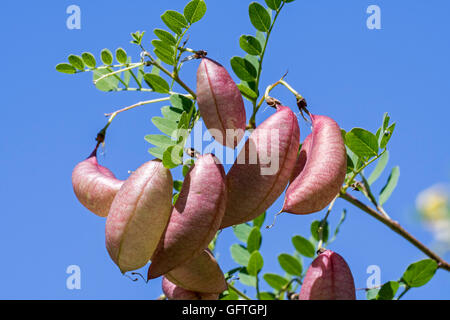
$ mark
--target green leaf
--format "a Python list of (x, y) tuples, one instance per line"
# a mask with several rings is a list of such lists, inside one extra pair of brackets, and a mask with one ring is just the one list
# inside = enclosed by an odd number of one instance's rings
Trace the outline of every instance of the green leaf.
[(250, 256), (250, 254), (245, 247), (242, 246), (237, 244), (233, 244), (230, 248), (231, 255), (234, 261), (240, 265), (245, 266), (247, 267)]
[(288, 274), (296, 276), (301, 276), (302, 274), (302, 266), (298, 259), (286, 253), (283, 253), (278, 256), (278, 260), (280, 265)]
[(337, 225), (335, 229), (333, 237), (330, 241), (331, 242), (333, 242), (336, 238), (339, 232), (341, 226), (345, 220), (347, 215), (347, 210), (345, 209), (343, 209), (340, 220)]
[(296, 0), (283, 0), (283, 2), (288, 3), (290, 3)]
[(386, 184), (381, 191), (379, 197), (379, 204), (382, 205), (387, 201), (396, 187), (399, 179), (400, 174), (400, 170), (398, 166), (397, 166), (393, 168)]
[(386, 111), (383, 116), (382, 125), (381, 127), (381, 131), (387, 130), (385, 129), (388, 127), (390, 119), (390, 117)]
[(74, 67), (79, 70), (84, 70), (85, 65), (81, 57), (76, 55), (69, 55), (68, 60), (70, 64)]
[(367, 181), (368, 181), (369, 185), (372, 185), (380, 176), (386, 167), (387, 164), (389, 159), (389, 152), (386, 150), (384, 154), (377, 160), (377, 164), (375, 168), (369, 177)]
[[(105, 78), (97, 82), (96, 85), (97, 89), (101, 90), (106, 92), (116, 90), (118, 87), (119, 80), (117, 77), (113, 75)], [(109, 68), (105, 68), (103, 69), (98, 69), (93, 71), (93, 80), (95, 81), (101, 77), (110, 73), (114, 71)]]
[(364, 129), (360, 128), (354, 128), (346, 134), (345, 140), (346, 144), (354, 153), (360, 157), (370, 157), (377, 156), (378, 152), (378, 142), (375, 135), (368, 131)]
[(122, 48), (118, 48), (116, 51), (116, 60), (121, 64), (126, 64), (128, 59), (126, 51)]
[(350, 149), (347, 145), (346, 148), (348, 158), (350, 158), (353, 164), (353, 168), (356, 170), (359, 169), (358, 163), (359, 165), (361, 162), (360, 160), (359, 162), (359, 157), (352, 151)]
[(387, 144), (390, 140), (394, 131), (396, 124), (397, 123), (394, 123), (388, 127), (381, 136), (380, 147), (380, 148), (384, 149), (387, 145)]
[(182, 171), (183, 177), (187, 177), (186, 176), (190, 170), (191, 168), (191, 166), (184, 164), (186, 165), (183, 165)]
[(236, 225), (232, 227), (235, 235), (239, 240), (245, 243), (247, 243), (247, 240), (249, 235), (252, 230), (252, 227), (245, 223), (237, 225)]
[(153, 31), (157, 37), (166, 43), (170, 45), (176, 45), (177, 42), (175, 37), (169, 32), (165, 30), (161, 29), (154, 29), (154, 31)]
[[(245, 54), (247, 55), (243, 58), (252, 64), (256, 71), (257, 70), (258, 70), (260, 63), (259, 57), (258, 56), (254, 56), (249, 54)], [(253, 87), (248, 86), (253, 89)], [(256, 90), (257, 89), (253, 90), (256, 91)]]
[(252, 64), (252, 63), (245, 59), (237, 56), (235, 56), (230, 60), (231, 66), (236, 75), (242, 80), (247, 81), (251, 81), (255, 80), (257, 75), (257, 71), (253, 65)]
[(175, 145), (168, 148), (164, 151), (162, 160), (163, 164), (166, 168), (171, 169), (176, 167), (181, 164), (182, 164), (183, 151), (183, 147), (179, 145)]
[(299, 235), (295, 235), (297, 236), (292, 237), (292, 243), (296, 250), (298, 252), (302, 255), (311, 258), (315, 256), (315, 248), (314, 246), (310, 241)]
[(248, 274), (246, 271), (240, 271), (238, 277), (239, 275), (239, 280), (242, 284), (253, 287), (256, 287), (256, 277)]
[(234, 291), (230, 288), (230, 289), (226, 291), (229, 292), (225, 294), (219, 299), (222, 300), (237, 300), (239, 299), (239, 295)]
[(351, 159), (347, 153), (347, 166), (346, 173), (348, 173), (353, 172), (354, 168), (354, 164), (352, 158)]
[(426, 259), (414, 263), (408, 266), (407, 270), (405, 272), (402, 277), (402, 280), (410, 287), (419, 287), (424, 285), (430, 281), (434, 275), (437, 269), (438, 265), (436, 261), (431, 259)]
[(162, 21), (166, 24), (169, 29), (176, 33), (176, 34), (181, 35), (182, 31), (182, 29), (187, 27), (188, 23), (185, 18), (181, 13), (171, 10), (166, 10), (161, 16)]
[(181, 116), (183, 112), (184, 111), (179, 109), (171, 106), (165, 106), (161, 108), (161, 112), (164, 117), (170, 120), (177, 122), (179, 121)]
[(178, 94), (172, 94), (170, 98), (170, 101), (173, 107), (184, 110), (185, 111), (188, 113), (189, 113), (194, 105), (193, 101), (190, 99), (182, 95)]
[(148, 150), (149, 153), (155, 157), (161, 160), (163, 159), (163, 155), (165, 150), (166, 150), (165, 148), (157, 147), (153, 147)]
[(179, 193), (175, 193), (173, 196), (172, 204), (175, 205), (178, 199), (179, 195)]
[(174, 189), (179, 192), (180, 192), (183, 184), (183, 181), (175, 180), (173, 181)]
[(81, 58), (82, 56), (83, 61), (87, 67), (91, 68), (95, 68), (96, 66), (96, 60), (93, 54), (92, 54), (88, 52), (83, 52)]
[[(132, 73), (133, 75), (133, 70), (130, 70), (123, 72), (123, 81), (128, 88), (129, 84), (129, 83), (131, 79)], [(131, 57), (127, 57), (126, 64), (132, 63), (131, 62)]]
[(155, 49), (154, 52), (157, 57), (162, 61), (167, 64), (173, 66), (175, 65), (175, 60), (173, 56), (169, 55), (164, 51), (158, 50), (160, 49)]
[(241, 83), (237, 85), (242, 95), (250, 101), (255, 101), (258, 97), (258, 95), (251, 89), (247, 86), (242, 83)]
[(111, 65), (113, 62), (113, 56), (110, 50), (106, 48), (101, 51), (101, 58), (102, 62), (106, 65)]
[(268, 284), (270, 286), (276, 290), (280, 290), (289, 283), (289, 281), (283, 277), (277, 274), (270, 273), (266, 273), (263, 277), (264, 279)]
[(249, 261), (247, 266), (247, 270), (250, 276), (251, 275), (256, 276), (260, 271), (262, 268), (264, 264), (263, 258), (260, 253), (259, 251), (253, 251), (250, 256)]
[(135, 33), (131, 33), (131, 35), (133, 39), (134, 40), (130, 42), (133, 43), (137, 45), (141, 45), (143, 36), (144, 36), (145, 32), (145, 31), (141, 33), (140, 31), (136, 31)]
[(370, 289), (366, 291), (366, 296), (367, 300), (375, 300), (377, 296), (380, 289)]
[(257, 40), (260, 42), (262, 48), (263, 46), (264, 48), (264, 45), (266, 41), (266, 37), (264, 32), (258, 31), (257, 31), (255, 35)]
[(396, 281), (390, 281), (386, 283), (380, 288), (380, 289), (376, 297), (376, 300), (393, 300), (394, 297), (397, 292), (399, 287), (399, 283)]
[(157, 75), (151, 73), (147, 73), (144, 75), (144, 79), (148, 84), (155, 92), (164, 93), (169, 93), (170, 91), (170, 87), (168, 83), (161, 77)]
[[(313, 238), (317, 241), (319, 241), (319, 232), (318, 230), (320, 226), (321, 222), (321, 221), (316, 220), (314, 221), (313, 221), (310, 228)], [(329, 231), (329, 229), (328, 222), (325, 222), (323, 230), (323, 241), (326, 242), (328, 241)]]
[(281, 4), (281, 0), (265, 0), (266, 3), (269, 8), (273, 10), (278, 10), (278, 8), (279, 8)]
[(253, 226), (255, 226), (261, 228), (265, 220), (266, 216), (266, 212), (263, 213), (253, 220)]
[(175, 137), (177, 132), (178, 127), (177, 123), (171, 120), (165, 119), (167, 118), (157, 117), (153, 117), (152, 119), (152, 123), (162, 132), (170, 136), (171, 137)]
[(70, 64), (66, 63), (61, 63), (56, 66), (56, 70), (59, 72), (69, 74), (74, 74), (76, 73), (76, 69)]
[(205, 2), (202, 0), (192, 0), (185, 6), (184, 11), (184, 16), (189, 23), (194, 23), (198, 21), (203, 17), (207, 10)]
[(253, 227), (253, 228), (249, 234), (248, 236), (247, 243), (247, 250), (251, 253), (257, 250), (259, 250), (261, 245), (262, 239), (261, 233), (259, 227)]
[(271, 20), (270, 16), (264, 7), (260, 4), (256, 2), (252, 2), (249, 6), (249, 15), (252, 25), (258, 30), (263, 32), (267, 32), (270, 28), (271, 24)]
[(158, 147), (164, 148), (165, 149), (176, 144), (176, 141), (172, 140), (169, 136), (155, 134), (145, 135), (145, 140), (150, 143)]
[(151, 41), (152, 45), (160, 52), (166, 54), (164, 55), (169, 56), (173, 57), (175, 53), (175, 48), (173, 45), (169, 44), (168, 43), (158, 39), (155, 39)]
[(242, 35), (239, 40), (240, 47), (246, 52), (251, 55), (257, 55), (261, 54), (262, 48), (260, 42), (254, 37), (250, 35)]
[(260, 292), (259, 296), (260, 300), (276, 300), (276, 297), (274, 293), (270, 292)]

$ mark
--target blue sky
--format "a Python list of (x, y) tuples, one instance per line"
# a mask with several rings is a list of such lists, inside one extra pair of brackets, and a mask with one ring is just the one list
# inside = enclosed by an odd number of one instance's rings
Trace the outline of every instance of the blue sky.
[[(3, 170), (0, 197), (3, 206), (0, 233), (2, 257), (0, 267), (0, 299), (154, 299), (161, 293), (160, 280), (133, 282), (122, 276), (107, 254), (104, 243), (104, 220), (90, 213), (78, 203), (71, 186), (71, 170), (92, 151), (95, 135), (105, 124), (104, 113), (154, 97), (149, 94), (123, 93), (104, 93), (96, 90), (88, 74), (73, 76), (57, 73), (53, 67), (72, 53), (93, 52), (97, 57), (101, 49), (122, 47), (137, 60), (139, 52), (129, 43), (131, 31), (147, 30), (145, 41), (150, 42), (152, 29), (164, 26), (158, 16), (167, 9), (182, 10), (187, 1), (56, 1), (5, 2), (0, 13), (0, 32), (5, 42), (2, 51), (2, 113), (0, 131), (0, 166)], [(424, 243), (431, 245), (434, 237), (416, 220), (413, 202), (420, 191), (438, 182), (448, 182), (450, 178), (449, 118), (450, 30), (448, 19), (450, 5), (448, 1), (356, 1), (296, 1), (282, 11), (269, 45), (264, 62), (261, 89), (278, 79), (289, 69), (287, 81), (306, 97), (313, 112), (333, 117), (345, 130), (361, 127), (374, 131), (379, 127), (383, 113), (387, 111), (398, 125), (390, 146), (390, 166), (399, 165), (402, 173), (397, 189), (385, 206), (390, 215)], [(339, 200), (330, 218), (331, 225), (335, 227), (343, 207), (348, 208), (348, 217), (331, 249), (340, 253), (350, 265), (358, 288), (365, 287), (368, 265), (380, 266), (382, 282), (398, 279), (409, 264), (425, 257), (417, 249), (366, 214)], [(248, 0), (209, 1), (207, 14), (190, 32), (189, 47), (207, 50), (210, 56), (230, 69), (229, 58), (243, 53), (238, 44), (239, 35), (254, 33), (247, 14)], [(142, 137), (157, 130), (149, 120), (160, 112), (161, 105), (150, 105), (121, 114), (110, 127), (105, 153), (99, 160), (124, 180), (132, 169), (153, 158), (146, 152), (150, 145)], [(309, 237), (309, 223), (324, 216), (323, 212), (303, 217), (282, 215), (273, 229), (263, 231), (262, 251), (265, 261), (263, 272), (281, 272), (276, 257), (280, 252), (294, 253), (289, 239), (296, 234)], [(426, 286), (411, 291), (404, 297), (412, 299), (450, 299), (450, 273), (440, 270)], [(229, 246), (236, 241), (231, 230), (226, 230), (218, 243), (219, 261), (224, 272), (235, 266), (229, 255)], [(66, 29), (66, 8), (72, 4), (80, 6), (82, 14), (81, 30)], [(380, 5), (382, 15), (382, 30), (368, 30), (366, 8), (372, 4)], [(81, 290), (68, 290), (66, 269), (70, 264), (81, 267)], [(195, 89), (195, 72), (199, 62), (191, 62), (183, 69), (182, 78)], [(295, 102), (285, 89), (273, 90), (273, 95), (294, 109)], [(268, 211), (269, 222), (282, 205), (280, 198)], [(257, 117), (258, 124), (274, 112), (267, 109)], [(301, 121), (301, 139), (305, 138), (310, 129)], [(388, 177), (386, 172), (374, 188), (379, 190)], [(254, 296), (254, 288), (247, 291)], [(179, 169), (173, 175), (179, 177)]]

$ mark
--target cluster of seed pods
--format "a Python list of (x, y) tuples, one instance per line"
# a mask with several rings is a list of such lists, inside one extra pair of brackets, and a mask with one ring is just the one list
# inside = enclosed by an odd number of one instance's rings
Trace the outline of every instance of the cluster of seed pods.
[[(77, 165), (73, 171), (72, 178), (73, 188), (78, 199), (87, 209), (100, 216), (107, 217), (105, 231), (107, 252), (122, 273), (140, 268), (151, 261), (148, 271), (148, 280), (163, 276), (162, 289), (168, 299), (218, 299), (220, 293), (227, 289), (227, 284), (216, 260), (206, 248), (219, 229), (247, 222), (257, 217), (271, 206), (287, 187), (282, 211), (294, 214), (307, 214), (319, 211), (328, 205), (338, 193), (346, 175), (346, 152), (340, 129), (336, 122), (329, 117), (311, 114), (312, 133), (305, 138), (299, 153), (300, 133), (297, 117), (289, 107), (277, 104), (275, 113), (258, 126), (251, 134), (227, 175), (219, 160), (212, 154), (200, 155), (187, 174), (177, 201), (172, 205), (173, 180), (171, 173), (160, 160), (152, 160), (144, 164), (131, 174), (126, 181), (117, 180), (110, 170), (98, 164), (95, 149), (91, 156)], [(246, 121), (244, 104), (240, 91), (224, 67), (210, 58), (202, 58), (197, 74), (197, 101), (200, 112), (207, 128), (218, 143), (234, 149), (244, 136)], [(354, 285), (350, 270), (344, 260), (338, 255), (328, 250), (318, 256), (309, 269), (299, 299), (354, 299)]]

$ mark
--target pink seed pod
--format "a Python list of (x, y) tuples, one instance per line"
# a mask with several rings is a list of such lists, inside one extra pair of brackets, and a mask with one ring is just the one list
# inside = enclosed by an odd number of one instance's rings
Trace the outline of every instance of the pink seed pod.
[(319, 211), (326, 207), (334, 198), (338, 194), (345, 179), (347, 163), (346, 151), (340, 128), (334, 120), (328, 117), (319, 115), (311, 115), (312, 123), (312, 132), (306, 139), (302, 146), (293, 177), (285, 195), (285, 200), (282, 211), (294, 214), (307, 214)]
[(202, 252), (214, 237), (219, 227), (225, 211), (226, 201), (226, 191), (225, 172), (223, 166), (213, 154), (207, 154), (199, 157), (186, 176), (179, 196), (174, 206), (167, 228), (155, 253), (152, 258), (152, 262), (148, 271), (148, 278), (152, 279), (165, 274), (176, 267), (181, 265)]
[(99, 216), (103, 217), (107, 217), (112, 201), (124, 182), (125, 181), (118, 180), (109, 169), (98, 164), (97, 157), (97, 147), (88, 158), (76, 165), (72, 173), (72, 185), (76, 196), (82, 205), (92, 212)]
[(164, 275), (170, 281), (178, 286), (187, 290), (196, 292), (218, 294), (226, 290), (228, 286), (221, 269), (211, 252), (206, 248), (201, 254), (196, 256), (192, 259)]
[(105, 231), (106, 235), (106, 247), (112, 259), (118, 266), (122, 273), (139, 268), (147, 264), (154, 252), (167, 225), (171, 214), (173, 182), (171, 172), (164, 167), (161, 161), (153, 160), (144, 164), (130, 175), (117, 194), (112, 204), (107, 218)]
[(234, 149), (238, 144), (244, 135), (246, 126), (246, 116), (244, 104), (242, 96), (237, 86), (225, 68), (218, 63), (208, 58), (202, 58), (201, 62), (197, 71), (197, 101), (200, 112), (206, 126), (216, 141), (223, 145)]
[(162, 284), (162, 289), (164, 294), (168, 300), (218, 300), (220, 294), (215, 294), (201, 293), (190, 291), (182, 288), (171, 282), (165, 277), (163, 277)]
[(284, 190), (288, 183), (296, 162), (299, 145), (300, 132), (296, 115), (286, 106), (277, 106), (277, 112), (268, 118), (253, 131), (227, 175), (228, 202), (224, 217), (222, 221), (221, 228), (243, 223), (252, 220), (268, 209)]
[(314, 260), (308, 269), (301, 288), (299, 296), (299, 300), (355, 300), (356, 298), (354, 280), (348, 265), (340, 255), (330, 250), (326, 250), (320, 254)]

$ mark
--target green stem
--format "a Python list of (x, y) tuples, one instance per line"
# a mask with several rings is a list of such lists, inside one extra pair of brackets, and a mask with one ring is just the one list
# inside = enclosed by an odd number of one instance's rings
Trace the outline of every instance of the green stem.
[[(278, 17), (278, 16), (282, 9), (285, 4), (284, 0), (280, 7), (276, 12), (271, 25), (268, 31), (267, 32), (265, 41), (260, 57), (260, 61), (257, 74), (256, 84), (255, 86), (258, 91), (259, 89), (259, 85), (262, 68), (263, 61), (265, 54), (269, 38), (272, 30)], [(249, 127), (254, 128), (256, 127), (255, 120), (256, 115), (260, 107), (256, 105), (256, 100), (254, 100), (253, 103), (253, 113), (249, 121)]]
[(337, 194), (330, 204), (326, 214), (324, 218), (321, 222), (319, 228), (318, 227), (319, 237), (318, 249), (319, 251), (322, 247), (323, 243), (323, 232), (325, 224), (332, 209), (336, 201), (340, 194)]
[(406, 285), (404, 291), (400, 294), (396, 300), (399, 300), (412, 288)]
[(259, 282), (259, 278), (257, 274), (256, 279), (256, 299), (259, 300), (260, 300), (260, 293)]
[[(88, 68), (83, 70), (76, 71), (76, 73), (80, 73), (92, 71), (98, 70), (102, 69), (113, 68), (123, 67), (123, 64), (119, 64), (117, 65), (105, 65), (97, 67), (92, 68)], [(133, 64), (128, 64), (131, 66), (136, 64), (137, 65), (142, 63), (131, 63)]]
[[(104, 79), (114, 75), (114, 76), (118, 74), (141, 66), (145, 64), (143, 63), (138, 63), (131, 66), (117, 70), (102, 76), (94, 81), (94, 84), (96, 84), (100, 81)], [(110, 68), (107, 68), (107, 70), (111, 70), (112, 71)], [(128, 86), (123, 82), (125, 84), (126, 88)], [(120, 77), (119, 78), (120, 80)]]
[(372, 163), (377, 160), (386, 152), (386, 147), (381, 153), (368, 162), (364, 164), (361, 168), (355, 171), (353, 171), (353, 174), (349, 180), (343, 188), (344, 188), (344, 193), (348, 188), (353, 182), (357, 175), (361, 173), (364, 169)]
[[(167, 97), (154, 99), (150, 100), (142, 101), (127, 107), (121, 109), (112, 113), (108, 113), (104, 115), (106, 116), (111, 116), (111, 115), (120, 113), (134, 108), (145, 105), (155, 103), (166, 101), (169, 101), (171, 97), (169, 96)], [(190, 99), (192, 99), (192, 96), (188, 95), (182, 95)], [(169, 93), (170, 95), (174, 94), (178, 94), (179, 93), (171, 92)]]
[(182, 87), (192, 96), (194, 100), (196, 99), (196, 95), (194, 91), (187, 86), (178, 76), (179, 75), (175, 74), (172, 73), (160, 64), (149, 55), (149, 56), (151, 59), (151, 63), (154, 65), (167, 75), (174, 80)]
[(251, 300), (251, 298), (250, 298), (235, 287), (230, 283), (228, 283), (228, 287), (232, 289), (234, 291), (240, 296), (246, 300)]

